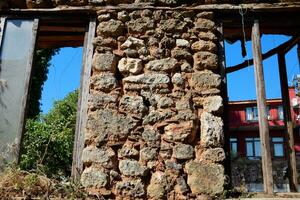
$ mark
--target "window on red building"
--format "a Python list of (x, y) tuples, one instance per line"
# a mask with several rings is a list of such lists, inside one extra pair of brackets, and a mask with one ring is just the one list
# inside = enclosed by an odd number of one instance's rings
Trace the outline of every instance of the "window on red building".
[(284, 119), (283, 108), (282, 106), (278, 106), (277, 113), (278, 111), (278, 118), (279, 120), (283, 120)]
[(230, 150), (232, 155), (237, 155), (238, 151), (237, 146), (238, 148), (237, 139), (238, 138), (230, 138)]
[(257, 121), (258, 119), (258, 111), (257, 107), (247, 107), (246, 110), (246, 120), (249, 121)]
[(254, 137), (256, 138), (245, 138), (246, 144), (246, 154), (247, 158), (251, 159), (255, 159), (259, 157), (261, 157), (261, 153), (260, 138), (256, 137), (258, 138)]
[(283, 137), (273, 137), (272, 139), (272, 143), (273, 147), (274, 157), (283, 157), (284, 155), (284, 141)]
[[(247, 107), (246, 110), (246, 120), (249, 121), (258, 121), (258, 110), (256, 106), (254, 107)], [(267, 112), (266, 110), (268, 117), (267, 115), (268, 119), (271, 119), (270, 114), (270, 108), (271, 107), (267, 106)]]

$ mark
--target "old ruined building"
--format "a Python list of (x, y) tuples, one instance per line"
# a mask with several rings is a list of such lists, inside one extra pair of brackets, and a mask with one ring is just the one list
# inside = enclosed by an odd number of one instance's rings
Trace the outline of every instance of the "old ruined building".
[[(284, 34), (292, 36), (299, 42), (300, 22), (300, 1), (296, 0), (269, 1), (251, 0), (243, 1), (213, 0), (51, 0), (9, 0), (0, 2), (1, 13), (0, 114), (0, 149), (7, 155), (2, 155), (1, 160), (18, 160), (20, 143), (23, 130), (32, 59), (35, 47), (41, 48), (84, 45), (84, 54), (81, 87), (73, 161), (73, 175), (91, 193), (114, 199), (194, 199), (222, 195), (226, 182), (226, 156), (229, 150), (223, 142), (230, 139), (226, 135), (226, 121), (223, 117), (227, 102), (223, 41), (249, 40), (251, 35), (259, 37), (258, 26), (262, 34)], [(269, 193), (270, 180), (266, 177), (265, 191)], [(11, 65), (19, 67), (8, 73)], [(8, 130), (11, 134), (8, 138), (4, 133)], [(20, 41), (16, 46), (12, 45), (15, 40)]]

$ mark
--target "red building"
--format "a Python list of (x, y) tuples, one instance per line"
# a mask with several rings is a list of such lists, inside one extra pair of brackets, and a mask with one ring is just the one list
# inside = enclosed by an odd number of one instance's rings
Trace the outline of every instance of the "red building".
[[(247, 190), (253, 192), (263, 191), (263, 184), (261, 166), (261, 147), (259, 133), (257, 104), (255, 100), (247, 100), (245, 101), (231, 101), (228, 106), (229, 134), (230, 138), (231, 160), (231, 178), (233, 186), (238, 187), (244, 185)], [(267, 110), (269, 127), (271, 152), (272, 160), (274, 184), (274, 192), (289, 192), (289, 189), (287, 177), (287, 164), (285, 138), (284, 119), (282, 103), (282, 99), (269, 99), (267, 102)], [(294, 87), (290, 87), (289, 92), (291, 111), (294, 128), (294, 134), (297, 164), (298, 174), (300, 167), (300, 134), (299, 130), (300, 124), (300, 97), (297, 96)]]
[[(258, 118), (257, 105), (255, 100), (247, 100), (245, 101), (233, 101), (229, 102), (229, 110), (228, 114), (229, 122), (230, 147), (233, 154), (237, 154), (242, 157), (246, 157), (250, 159), (255, 159), (261, 156), (259, 135), (258, 122)], [(271, 154), (273, 158), (280, 158), (284, 157), (285, 153), (284, 136), (284, 125), (283, 114), (282, 99), (268, 99), (267, 102), (267, 108), (271, 146)], [(300, 143), (300, 137), (299, 133), (300, 119), (299, 107), (300, 97), (296, 96), (296, 93), (294, 87), (289, 87), (289, 93), (292, 116), (294, 127), (294, 134), (296, 146), (296, 149)]]

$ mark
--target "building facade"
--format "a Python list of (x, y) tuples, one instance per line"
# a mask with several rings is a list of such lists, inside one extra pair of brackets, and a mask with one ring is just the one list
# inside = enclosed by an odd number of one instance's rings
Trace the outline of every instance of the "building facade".
[[(261, 146), (258, 123), (258, 113), (256, 100), (246, 100), (244, 101), (233, 101), (229, 102), (228, 110), (229, 128), (229, 138), (232, 160), (232, 164), (235, 165), (237, 159), (244, 159), (249, 160), (247, 164), (249, 168), (244, 170), (245, 175), (250, 173), (250, 169), (253, 170), (252, 176), (253, 180), (245, 180), (247, 188), (251, 191), (262, 191), (261, 180), (261, 159)], [(284, 120), (284, 116), (282, 104), (282, 99), (267, 99), (267, 115), (269, 128), (271, 153), (274, 171), (276, 175), (274, 176), (276, 181), (281, 183), (281, 187), (278, 185), (277, 191), (288, 191), (286, 174), (287, 172), (287, 155), (286, 134)], [(294, 87), (289, 87), (289, 95), (294, 134), (297, 165), (298, 167), (300, 163), (299, 151), (300, 141), (299, 124), (300, 126), (299, 105), (299, 98)], [(240, 178), (233, 177), (233, 180), (238, 181)], [(244, 173), (240, 172), (239, 176)], [(235, 172), (234, 176), (238, 176)]]

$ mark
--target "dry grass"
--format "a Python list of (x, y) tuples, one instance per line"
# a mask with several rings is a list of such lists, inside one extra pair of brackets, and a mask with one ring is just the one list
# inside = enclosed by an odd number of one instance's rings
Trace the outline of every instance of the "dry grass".
[(13, 199), (48, 199), (52, 198), (61, 199), (86, 199), (88, 196), (82, 187), (78, 184), (67, 181), (63, 182), (58, 182), (60, 181), (50, 179), (45, 176), (30, 172), (24, 171), (14, 168), (7, 168), (4, 172), (0, 174), (0, 200)]

